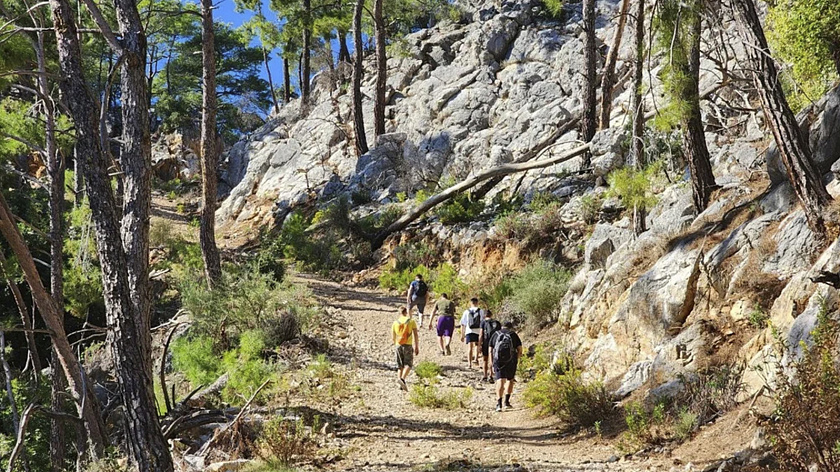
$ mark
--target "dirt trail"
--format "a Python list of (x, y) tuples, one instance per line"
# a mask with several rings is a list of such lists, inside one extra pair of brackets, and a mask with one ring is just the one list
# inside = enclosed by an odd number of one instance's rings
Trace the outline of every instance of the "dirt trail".
[[(338, 315), (347, 332), (338, 332), (331, 344), (340, 346), (347, 356), (334, 356), (337, 362), (345, 360), (354, 372), (354, 383), (361, 387), (360, 399), (356, 404), (342, 405), (341, 410), (345, 415), (338, 426), (337, 436), (350, 441), (352, 445), (347, 458), (338, 464), (338, 470), (405, 470), (432, 463), (466, 460), (490, 465), (521, 464), (533, 470), (567, 471), (576, 470), (645, 470), (648, 464), (617, 462), (616, 449), (595, 437), (567, 434), (560, 423), (550, 419), (536, 419), (523, 405), (521, 389), (517, 388), (512, 398), (513, 410), (496, 413), (493, 385), (480, 382), (481, 370), (467, 367), (464, 345), (453, 339), (451, 357), (439, 354), (435, 332), (422, 327), (420, 335), (420, 353), (414, 363), (427, 359), (440, 364), (444, 371), (440, 386), (442, 390), (470, 387), (474, 392), (466, 409), (454, 410), (418, 408), (410, 402), (408, 394), (398, 389), (390, 330), (397, 308), (404, 299), (361, 288), (353, 288), (303, 275), (296, 278), (310, 287), (323, 304), (341, 309)], [(409, 388), (419, 380), (413, 372), (409, 380)]]

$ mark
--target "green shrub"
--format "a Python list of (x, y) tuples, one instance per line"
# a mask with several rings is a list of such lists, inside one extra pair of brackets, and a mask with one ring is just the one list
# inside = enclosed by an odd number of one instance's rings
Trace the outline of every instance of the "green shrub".
[(484, 210), (485, 204), (482, 199), (478, 199), (474, 200), (471, 194), (466, 192), (462, 192), (446, 202), (440, 205), (435, 211), (442, 224), (447, 225), (475, 221)]
[(661, 169), (661, 165), (658, 161), (642, 170), (637, 170), (631, 167), (626, 167), (616, 170), (609, 174), (608, 179), (609, 188), (607, 195), (618, 198), (626, 208), (633, 208), (637, 206), (641, 208), (648, 208), (654, 206), (658, 199), (653, 193), (652, 188), (652, 182)]
[(532, 214), (518, 212), (508, 213), (496, 219), (495, 224), (497, 235), (505, 240), (510, 239), (520, 241), (525, 248), (542, 246), (556, 239), (559, 233), (556, 229), (564, 226), (561, 210), (563, 205), (560, 201), (548, 203)]
[(442, 392), (435, 385), (415, 384), (412, 389), (409, 395), (409, 399), (414, 405), (425, 408), (453, 410), (466, 407), (472, 397), (473, 392), (471, 388), (466, 388)]
[(511, 294), (509, 298), (512, 308), (519, 314), (525, 317), (526, 321), (536, 327), (544, 325), (552, 320), (568, 288), (569, 282), (573, 274), (570, 270), (546, 261), (541, 260), (529, 265), (511, 278), (510, 284)]
[(264, 241), (268, 239), (268, 243), (262, 245), (257, 255), (256, 260), (258, 271), (263, 274), (270, 274), (275, 282), (280, 282), (284, 279), (286, 272), (285, 254), (283, 242), (280, 238), (265, 238)]
[(305, 371), (305, 389), (304, 394), (309, 398), (313, 400), (325, 403), (335, 404), (337, 400), (349, 393), (350, 381), (349, 377), (345, 374), (337, 370), (335, 367), (324, 354), (318, 354), (308, 365)]
[[(840, 470), (840, 368), (836, 361), (838, 348), (840, 348), (838, 323), (829, 312), (827, 302), (823, 300), (818, 317), (817, 326), (812, 335), (813, 343), (809, 348), (804, 342), (799, 346), (803, 351), (801, 359), (788, 366), (778, 365), (776, 393), (776, 408), (767, 431), (773, 451), (781, 466), (780, 470), (803, 471), (815, 470), (833, 472)], [(789, 352), (793, 348), (782, 343), (781, 348)]]
[(373, 235), (378, 233), (389, 226), (403, 216), (404, 212), (399, 205), (390, 204), (375, 212), (358, 220), (357, 223), (364, 233), (369, 235)]
[(588, 194), (581, 197), (580, 202), (580, 215), (584, 222), (591, 225), (597, 221), (602, 203), (602, 200), (599, 195), (592, 194)]
[(395, 270), (400, 271), (420, 266), (432, 267), (439, 258), (439, 254), (433, 247), (425, 243), (421, 242), (419, 243), (413, 243), (398, 245), (393, 251), (393, 256), (395, 260)]
[(221, 367), (218, 356), (214, 351), (214, 341), (204, 335), (191, 338), (185, 337), (176, 339), (172, 344), (172, 362), (175, 369), (184, 373), (185, 377), (195, 386), (209, 384), (216, 380), (221, 374)]
[(756, 329), (762, 329), (766, 327), (768, 322), (770, 318), (768, 314), (757, 304), (756, 304), (753, 309), (749, 314), (747, 318), (748, 322), (750, 326)]
[(379, 280), (380, 287), (387, 290), (395, 290), (402, 291), (407, 290), (409, 285), (415, 278), (416, 274), (422, 274), (425, 280), (429, 281), (429, 269), (424, 266), (420, 266), (409, 269), (405, 269), (400, 271), (391, 270), (385, 271), (380, 275)]
[(683, 442), (689, 439), (693, 433), (699, 426), (699, 420), (697, 415), (687, 409), (682, 409), (677, 416), (674, 426), (674, 434), (676, 441)]
[[(344, 208), (340, 203), (318, 213), (310, 221), (302, 213), (296, 212), (287, 218), (280, 232), (280, 241), (285, 257), (300, 262), (306, 269), (325, 274), (342, 267), (345, 263), (341, 249), (338, 244), (349, 226), (349, 216), (343, 212)], [(307, 229), (313, 222), (324, 221), (324, 231), (319, 231), (317, 235), (307, 234)]]
[(554, 194), (550, 192), (536, 192), (532, 197), (530, 202), (528, 206), (530, 210), (536, 213), (539, 213), (543, 211), (551, 205), (559, 203), (560, 199)]
[(521, 377), (529, 379), (533, 378), (537, 373), (548, 370), (551, 366), (553, 355), (553, 349), (551, 345), (543, 342), (532, 345), (519, 361), (517, 369), (517, 374)]
[(542, 0), (549, 14), (553, 17), (557, 19), (562, 19), (564, 4), (565, 0)]
[(584, 427), (589, 427), (610, 417), (614, 411), (614, 405), (611, 397), (603, 385), (597, 382), (585, 382), (581, 377), (581, 372), (575, 368), (559, 375), (549, 369), (538, 373), (534, 379), (526, 384), (524, 398), (527, 406), (536, 410), (538, 414), (556, 416), (569, 425)]
[(438, 364), (432, 361), (424, 360), (417, 364), (415, 371), (418, 377), (422, 379), (430, 382), (434, 382), (438, 377), (442, 375), (443, 371), (442, 367)]
[(85, 318), (91, 308), (96, 307), (104, 308), (103, 288), (91, 214), (87, 199), (70, 210), (65, 247), (64, 284), (64, 294), (67, 310), (73, 315), (80, 318)]
[[(305, 332), (317, 324), (320, 312), (307, 289), (290, 283), (277, 284), (272, 275), (261, 274), (253, 265), (248, 265), (238, 272), (227, 271), (223, 273), (222, 281), (211, 291), (205, 282), (193, 272), (186, 272), (178, 281), (182, 306), (192, 316), (193, 322), (192, 332), (197, 336), (206, 336), (214, 341), (214, 351), (219, 352), (231, 349), (236, 343), (236, 338), (242, 333), (249, 330), (258, 330), (281, 334), (276, 328), (282, 317), (287, 314), (295, 316), (298, 326)], [(265, 341), (274, 347), (286, 339), (265, 338)]]
[[(222, 362), (224, 371), (229, 374), (228, 382), (222, 392), (222, 399), (229, 403), (246, 402), (266, 380), (275, 377), (278, 371), (277, 366), (263, 360), (262, 355), (265, 348), (265, 341), (261, 332), (255, 331), (246, 331), (240, 336), (238, 348), (225, 353)], [(270, 389), (264, 388), (254, 400), (258, 404), (263, 403), (270, 394)]]

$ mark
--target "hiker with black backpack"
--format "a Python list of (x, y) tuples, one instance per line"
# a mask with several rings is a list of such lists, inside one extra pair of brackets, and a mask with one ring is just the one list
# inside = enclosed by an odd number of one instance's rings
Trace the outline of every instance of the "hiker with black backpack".
[(400, 308), (400, 317), (392, 324), (392, 341), (395, 347), (399, 389), (407, 391), (407, 385), (405, 380), (408, 376), (413, 366), (414, 355), (419, 355), (419, 345), (418, 328), (415, 320), (410, 316), (410, 312), (404, 306)]
[(497, 403), (496, 412), (502, 411), (502, 400), (504, 394), (504, 405), (505, 409), (511, 409), (510, 399), (513, 389), (519, 359), (522, 355), (522, 343), (519, 337), (513, 330), (513, 323), (507, 320), (501, 330), (494, 333), (490, 340), (490, 354), (492, 358), (496, 382)]
[(473, 366), (473, 362), (478, 366), (478, 357), (479, 351), (478, 347), (479, 335), (481, 329), (482, 315), (482, 310), (478, 307), (479, 300), (473, 297), (470, 301), (470, 307), (463, 312), (460, 322), (461, 341), (466, 343), (468, 358), (468, 363), (470, 370)]
[(492, 382), (490, 368), (490, 358), (489, 353), (490, 341), (493, 335), (502, 328), (501, 323), (493, 318), (492, 312), (489, 309), (485, 311), (484, 320), (481, 324), (481, 327), (479, 335), (479, 346), (480, 344), (483, 360), (483, 369), (484, 375), (481, 382)]
[(443, 293), (440, 298), (436, 303), (432, 313), (429, 328), (430, 329), (435, 317), (438, 317), (437, 326), (437, 334), (439, 341), (440, 351), (442, 356), (451, 355), (451, 351), (450, 347), (451, 339), (454, 333), (455, 324), (454, 317), (456, 308), (454, 302), (449, 299), (447, 294)]
[(428, 301), (429, 293), (428, 286), (424, 280), (422, 274), (417, 273), (415, 279), (410, 284), (407, 293), (407, 305), (409, 312), (415, 307), (417, 308), (418, 316), (419, 326), (423, 326), (423, 320), (425, 307)]

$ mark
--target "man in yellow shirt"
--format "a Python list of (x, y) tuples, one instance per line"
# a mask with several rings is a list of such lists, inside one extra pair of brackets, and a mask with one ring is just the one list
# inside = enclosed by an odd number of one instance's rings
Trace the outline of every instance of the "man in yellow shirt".
[(419, 355), (419, 343), (414, 341), (419, 340), (417, 323), (409, 314), (405, 306), (400, 308), (400, 317), (392, 324), (392, 339), (395, 345), (398, 373), (398, 381), (400, 389), (407, 391), (407, 385), (405, 380), (409, 374), (413, 364), (414, 355)]

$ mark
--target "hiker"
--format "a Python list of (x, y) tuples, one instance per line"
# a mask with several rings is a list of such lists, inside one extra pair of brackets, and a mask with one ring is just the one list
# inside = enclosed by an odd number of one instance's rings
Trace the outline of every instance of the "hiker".
[(493, 318), (492, 312), (488, 309), (485, 313), (484, 320), (481, 324), (481, 327), (479, 335), (479, 346), (480, 344), (483, 360), (483, 371), (484, 375), (481, 382), (492, 382), (490, 367), (489, 349), (491, 340), (493, 335), (502, 328), (501, 323)]
[(502, 399), (504, 393), (504, 405), (505, 409), (511, 409), (510, 399), (514, 385), (518, 362), (522, 355), (522, 343), (519, 337), (513, 330), (513, 323), (507, 320), (502, 328), (494, 333), (490, 340), (490, 356), (492, 357), (496, 383), (497, 402), (496, 412), (502, 411)]
[(463, 312), (460, 322), (461, 341), (466, 343), (467, 348), (469, 369), (471, 369), (474, 363), (478, 366), (478, 355), (479, 353), (478, 344), (482, 318), (482, 312), (478, 305), (478, 299), (474, 297), (470, 301), (470, 307)]
[(400, 389), (407, 391), (407, 385), (405, 380), (409, 374), (413, 365), (414, 356), (419, 354), (419, 346), (418, 329), (416, 321), (412, 317), (405, 306), (400, 307), (400, 317), (392, 324), (392, 339), (394, 343), (396, 352), (398, 380)]
[(407, 293), (407, 305), (409, 311), (416, 306), (418, 314), (419, 326), (423, 326), (423, 320), (425, 307), (427, 303), (429, 294), (428, 291), (428, 286), (424, 280), (422, 274), (417, 273), (415, 279), (415, 280), (410, 283)]
[(440, 298), (436, 303), (432, 313), (429, 325), (429, 329), (431, 329), (432, 323), (436, 315), (438, 318), (436, 328), (439, 341), (441, 355), (451, 355), (451, 351), (450, 347), (451, 339), (454, 333), (455, 323), (454, 317), (456, 308), (454, 302), (448, 299), (447, 293), (442, 293)]

